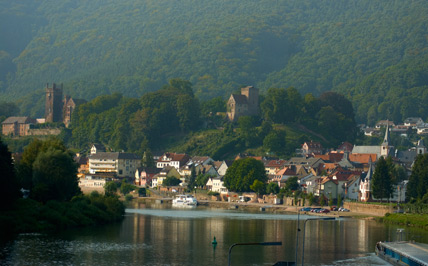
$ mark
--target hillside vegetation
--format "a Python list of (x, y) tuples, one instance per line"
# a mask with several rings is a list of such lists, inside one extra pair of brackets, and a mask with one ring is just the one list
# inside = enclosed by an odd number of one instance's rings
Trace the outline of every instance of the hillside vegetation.
[(317, 96), (326, 91), (335, 91), (344, 95), (353, 103), (357, 121), (373, 123), (379, 119), (403, 120), (406, 116), (419, 116), (428, 119), (428, 74), (428, 16), (428, 2), (424, 0), (406, 1), (397, 0), (385, 1), (358, 0), (344, 1), (283, 0), (215, 1), (199, 0), (166, 1), (162, 0), (97, 0), (87, 1), (65, 0), (59, 1), (47, 0), (19, 2), (8, 0), (0, 2), (0, 100), (19, 100), (20, 113), (43, 116), (43, 89), (47, 82), (64, 83), (66, 92), (77, 98), (92, 99), (99, 95), (119, 92), (128, 97), (139, 97), (146, 93), (157, 90), (171, 78), (180, 78), (191, 82), (198, 98), (204, 100), (219, 96), (225, 98), (242, 85), (254, 85), (265, 91), (272, 87), (281, 88), (295, 87), (302, 95), (310, 92)]

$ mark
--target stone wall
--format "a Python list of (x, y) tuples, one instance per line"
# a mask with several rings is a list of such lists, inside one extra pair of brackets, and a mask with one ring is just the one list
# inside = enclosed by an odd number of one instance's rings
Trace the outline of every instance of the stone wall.
[(59, 135), (61, 133), (61, 129), (55, 128), (51, 128), (53, 129), (32, 129), (28, 130), (28, 134), (26, 135), (39, 136), (55, 135)]
[(368, 204), (353, 202), (344, 202), (344, 208), (348, 209), (352, 212), (359, 212), (359, 213), (372, 215), (379, 216), (383, 216), (387, 213), (393, 213), (395, 207), (382, 205)]

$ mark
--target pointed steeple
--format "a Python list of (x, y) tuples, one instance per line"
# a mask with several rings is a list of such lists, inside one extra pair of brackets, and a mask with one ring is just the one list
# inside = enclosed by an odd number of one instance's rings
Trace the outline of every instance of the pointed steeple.
[(365, 179), (370, 180), (372, 179), (373, 171), (373, 166), (371, 156), (369, 158), (369, 168), (367, 173)]
[(387, 124), (386, 128), (385, 135), (383, 142), (381, 146), (381, 156), (388, 157), (391, 146), (389, 145), (390, 141), (389, 130), (389, 120), (387, 120)]
[(387, 120), (387, 123), (385, 135), (383, 142), (383, 145), (386, 145), (384, 144), (388, 145), (390, 141), (389, 132), (389, 120)]

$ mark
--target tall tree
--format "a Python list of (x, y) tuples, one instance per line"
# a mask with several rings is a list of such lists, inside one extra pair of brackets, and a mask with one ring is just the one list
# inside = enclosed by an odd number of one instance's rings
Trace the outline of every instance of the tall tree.
[(0, 189), (0, 209), (5, 209), (12, 208), (13, 202), (20, 196), (19, 188), (16, 176), (12, 159), (11, 154), (8, 150), (7, 146), (3, 143), (0, 138), (0, 170), (1, 168), (0, 180), (1, 184)]
[(406, 200), (417, 199), (422, 199), (428, 192), (428, 154), (424, 154), (422, 155), (418, 155), (415, 161), (412, 169), (412, 173), (409, 180), (407, 187), (406, 196)]
[(224, 185), (231, 191), (242, 192), (246, 192), (251, 191), (250, 186), (253, 185), (254, 181), (257, 180), (264, 183), (267, 181), (267, 177), (263, 163), (253, 158), (245, 158), (234, 161), (232, 165), (228, 168), (224, 180)]
[(81, 193), (80, 189), (78, 185), (77, 170), (78, 167), (71, 154), (67, 151), (63, 151), (51, 148), (47, 150), (39, 153), (33, 165), (33, 183), (34, 187), (31, 193), (32, 197), (43, 202), (50, 200), (69, 201), (72, 197)]
[(372, 181), (372, 193), (374, 198), (381, 199), (388, 199), (392, 196), (393, 190), (393, 183), (391, 175), (386, 161), (382, 156), (377, 162), (375, 170)]

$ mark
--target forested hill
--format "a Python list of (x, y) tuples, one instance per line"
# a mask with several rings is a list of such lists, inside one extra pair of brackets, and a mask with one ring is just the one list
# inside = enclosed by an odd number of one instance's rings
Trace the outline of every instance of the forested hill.
[(219, 95), (225, 98), (242, 85), (254, 85), (265, 91), (271, 87), (285, 88), (293, 86), (303, 94), (311, 92), (316, 95), (331, 90), (342, 93), (354, 103), (357, 121), (372, 123), (378, 119), (401, 120), (408, 116), (419, 116), (428, 119), (428, 15), (428, 0), (407, 1), (337, 0), (326, 1), (304, 0), (248, 0), (244, 1), (218, 0), (182, 0), (178, 1), (156, 0), (90, 0), (34, 0), (20, 1), (4, 0), (0, 4), (0, 100), (20, 99), (21, 113), (42, 115), (43, 89), (47, 82), (63, 83), (67, 94), (89, 100), (99, 95), (118, 91), (127, 96), (138, 97), (147, 92), (157, 90), (170, 79), (177, 77), (191, 81), (198, 97), (205, 100)]

